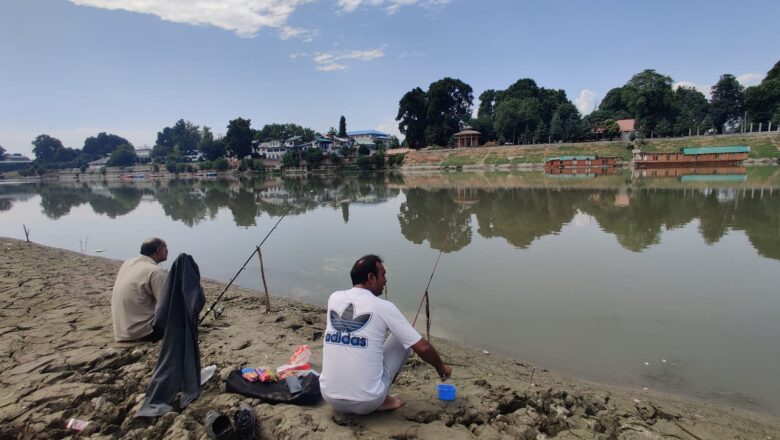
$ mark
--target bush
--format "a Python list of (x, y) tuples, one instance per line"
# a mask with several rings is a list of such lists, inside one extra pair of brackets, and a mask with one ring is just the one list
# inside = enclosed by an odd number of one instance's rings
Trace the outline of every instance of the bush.
[(214, 163), (211, 161), (205, 160), (207, 161), (200, 162), (199, 165), (200, 170), (207, 170), (214, 169)]
[(370, 170), (374, 168), (374, 161), (371, 157), (363, 155), (359, 155), (356, 161), (356, 164), (360, 170)]
[(214, 168), (219, 171), (224, 171), (228, 169), (229, 165), (226, 159), (221, 157), (216, 159), (213, 163), (214, 164)]
[(28, 177), (36, 175), (36, 169), (31, 166), (29, 167), (19, 169), (18, 174), (23, 177)]
[(396, 155), (391, 155), (387, 157), (387, 166), (390, 167), (396, 167), (401, 165), (402, 164), (405, 157), (405, 154), (394, 154)]
[(255, 159), (253, 160), (252, 161), (252, 169), (256, 171), (265, 172), (265, 165), (262, 159)]

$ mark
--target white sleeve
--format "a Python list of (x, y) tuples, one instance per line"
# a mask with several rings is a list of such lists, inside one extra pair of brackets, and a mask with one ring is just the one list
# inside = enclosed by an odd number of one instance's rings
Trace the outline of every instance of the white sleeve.
[(390, 331), (401, 343), (406, 350), (421, 340), (423, 338), (407, 320), (400, 311), (394, 304), (387, 302), (387, 312), (384, 317)]

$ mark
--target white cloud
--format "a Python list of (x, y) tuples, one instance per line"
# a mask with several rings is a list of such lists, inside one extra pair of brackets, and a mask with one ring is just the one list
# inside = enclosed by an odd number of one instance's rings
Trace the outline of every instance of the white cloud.
[(431, 9), (449, 4), (452, 0), (337, 0), (337, 3), (341, 10), (345, 12), (352, 12), (362, 5), (384, 8), (388, 14), (395, 14), (403, 7), (417, 5), (424, 8)]
[(757, 85), (764, 79), (765, 75), (763, 74), (750, 73), (746, 73), (736, 77), (740, 84), (746, 87)]
[(345, 70), (349, 67), (345, 62), (353, 60), (362, 61), (369, 61), (378, 58), (384, 57), (384, 51), (378, 48), (369, 50), (358, 50), (339, 52), (318, 52), (313, 55), (312, 59), (317, 65), (316, 69), (320, 71), (336, 71)]
[(378, 125), (375, 129), (379, 131), (393, 135), (399, 138), (399, 139), (403, 139), (404, 137), (398, 128), (398, 122), (391, 118), (384, 121)]
[(310, 30), (288, 26), (282, 26), (280, 30), (279, 35), (282, 40), (287, 40), (291, 38), (299, 38), (305, 42), (309, 42), (313, 41), (316, 36), (319, 35), (319, 31), (316, 29)]
[(673, 83), (672, 87), (675, 90), (681, 87), (692, 88), (698, 90), (708, 98), (710, 97), (711, 93), (711, 89), (709, 86), (703, 85), (688, 81), (681, 81)]
[(281, 28), (285, 26), (289, 17), (300, 5), (308, 3), (315, 0), (201, 0), (197, 1), (187, 0), (68, 0), (77, 5), (88, 6), (112, 10), (122, 10), (153, 15), (157, 16), (166, 21), (196, 25), (210, 25), (231, 31), (243, 37), (253, 37), (262, 27)]
[[(253, 37), (264, 27), (279, 29), (281, 38), (300, 37), (309, 42), (316, 35), (316, 31), (308, 31), (288, 26), (288, 19), (298, 7), (317, 0), (140, 0), (68, 0), (73, 4), (112, 10), (120, 10), (157, 16), (166, 21), (196, 25), (209, 25), (234, 32), (243, 37)], [(373, 7), (382, 7), (390, 14), (396, 13), (401, 7), (415, 5), (430, 9), (448, 4), (452, 0), (337, 0), (338, 7), (345, 12), (352, 12), (362, 5)]]
[(578, 97), (574, 101), (575, 105), (582, 115), (586, 115), (590, 113), (594, 110), (594, 105), (597, 94), (593, 91), (588, 89), (583, 89), (580, 93)]

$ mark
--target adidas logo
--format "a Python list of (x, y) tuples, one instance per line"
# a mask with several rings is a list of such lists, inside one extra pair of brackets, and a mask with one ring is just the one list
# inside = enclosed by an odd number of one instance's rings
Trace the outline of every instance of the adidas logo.
[(331, 325), (337, 332), (327, 332), (325, 335), (325, 342), (335, 344), (364, 348), (368, 344), (365, 337), (354, 336), (350, 334), (364, 328), (371, 318), (372, 314), (368, 313), (354, 316), (354, 304), (350, 303), (341, 314), (331, 309), (329, 313)]

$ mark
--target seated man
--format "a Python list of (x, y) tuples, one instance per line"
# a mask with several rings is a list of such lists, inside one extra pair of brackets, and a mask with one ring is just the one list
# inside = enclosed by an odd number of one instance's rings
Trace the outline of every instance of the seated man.
[[(436, 369), (442, 381), (451, 376), (452, 369), (442, 362), (436, 350), (409, 323), (394, 304), (379, 297), (386, 282), (385, 271), (381, 258), (375, 255), (368, 255), (359, 259), (354, 265), (350, 273), (354, 287), (350, 290), (333, 292), (328, 301), (328, 313), (323, 352), (322, 373), (320, 379), (321, 392), (325, 400), (337, 411), (349, 413), (362, 414), (399, 408), (404, 404), (402, 400), (389, 394), (389, 389), (412, 350)], [(385, 339), (389, 330), (390, 335)]]
[(120, 342), (139, 341), (159, 341), (163, 336), (162, 329), (154, 326), (155, 311), (158, 300), (162, 294), (168, 274), (157, 264), (167, 259), (168, 249), (165, 241), (158, 238), (149, 238), (142, 243), (140, 255), (124, 262), (119, 271), (113, 288), (111, 300), (111, 310), (115, 340)]

